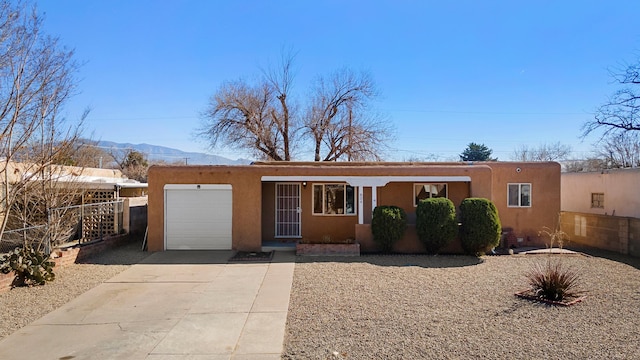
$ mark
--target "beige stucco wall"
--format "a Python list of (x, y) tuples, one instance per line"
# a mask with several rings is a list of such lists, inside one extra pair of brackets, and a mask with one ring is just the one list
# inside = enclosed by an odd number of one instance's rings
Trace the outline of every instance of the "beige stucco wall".
[[(267, 228), (273, 217), (263, 212), (274, 207), (268, 205), (273, 191), (261, 181), (262, 176), (469, 176), (473, 184), (472, 196), (491, 197), (491, 169), (484, 165), (438, 164), (426, 164), (409, 166), (405, 164), (353, 164), (335, 163), (327, 164), (305, 163), (271, 164), (267, 163), (247, 166), (151, 166), (148, 175), (148, 196), (149, 200), (148, 215), (149, 230), (148, 235), (148, 250), (153, 251), (164, 250), (164, 184), (232, 184), (233, 204), (232, 245), (234, 249), (251, 251), (260, 250), (263, 238), (263, 230), (268, 239), (273, 230)], [(303, 235), (312, 238), (327, 235), (339, 237), (355, 237), (355, 226), (358, 216), (326, 217), (311, 215), (311, 194), (312, 188), (309, 184), (302, 192), (303, 218)], [(370, 218), (370, 189), (365, 188), (365, 208), (364, 214)], [(385, 203), (387, 198), (394, 198), (392, 194), (380, 187), (379, 192), (379, 204)], [(332, 233), (328, 234), (326, 229), (332, 229)], [(412, 199), (410, 194), (406, 199)]]
[[(116, 169), (85, 168), (72, 166), (52, 165), (49, 169), (58, 176), (83, 176), (100, 177), (118, 179), (126, 179), (120, 170)], [(25, 173), (32, 173), (36, 170), (41, 168), (40, 164), (17, 162), (10, 161), (7, 163), (3, 163), (2, 166), (6, 166), (6, 171), (8, 175), (10, 183), (20, 181), (23, 177)], [(4, 180), (3, 176), (0, 180)]]
[(124, 198), (123, 228), (128, 234), (137, 235), (144, 235), (147, 225), (147, 209), (148, 199), (145, 195), (144, 197), (130, 197)]
[[(419, 163), (415, 164), (399, 163), (260, 163), (248, 166), (152, 166), (149, 170), (148, 247), (150, 251), (164, 250), (164, 184), (232, 184), (233, 204), (232, 245), (234, 249), (252, 251), (259, 250), (263, 240), (274, 239), (274, 204), (275, 192), (273, 183), (261, 181), (262, 176), (469, 176), (472, 182), (451, 183), (448, 194), (457, 207), (464, 197), (483, 197), (493, 200), (499, 211), (503, 226), (512, 227), (517, 230), (517, 236), (533, 236), (544, 226), (554, 227), (560, 208), (560, 165), (556, 163)], [(326, 235), (338, 238), (356, 237), (357, 216), (312, 216), (312, 181), (301, 193), (302, 217), (302, 236), (308, 238), (321, 238)], [(392, 182), (383, 187), (378, 187), (378, 205), (395, 205), (403, 207), (409, 213), (414, 213), (412, 183)], [(526, 182), (532, 184), (532, 207), (520, 209), (508, 208), (506, 202), (507, 186), (508, 182)], [(364, 223), (370, 223), (371, 213), (371, 188), (364, 187)]]
[[(577, 173), (563, 173), (561, 177), (561, 207), (563, 211), (579, 212), (603, 215), (610, 215), (640, 218), (640, 196), (636, 190), (640, 178), (640, 169), (618, 169), (599, 172)], [(604, 193), (604, 208), (591, 208), (591, 193)]]
[[(493, 195), (492, 199), (498, 210), (503, 228), (513, 228), (516, 237), (523, 239), (522, 245), (544, 245), (547, 240), (537, 235), (545, 227), (553, 229), (558, 225), (560, 211), (560, 198), (561, 194), (560, 183), (561, 166), (555, 162), (528, 162), (524, 163), (514, 162), (496, 162), (490, 165), (493, 171)], [(509, 207), (507, 203), (508, 183), (531, 183), (531, 207)]]

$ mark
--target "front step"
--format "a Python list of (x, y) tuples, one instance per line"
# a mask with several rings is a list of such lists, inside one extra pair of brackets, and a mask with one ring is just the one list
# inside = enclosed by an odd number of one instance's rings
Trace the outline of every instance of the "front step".
[(275, 242), (263, 242), (262, 244), (261, 251), (266, 252), (272, 251), (283, 252), (294, 252), (295, 254), (296, 248), (296, 243), (290, 242), (291, 243)]

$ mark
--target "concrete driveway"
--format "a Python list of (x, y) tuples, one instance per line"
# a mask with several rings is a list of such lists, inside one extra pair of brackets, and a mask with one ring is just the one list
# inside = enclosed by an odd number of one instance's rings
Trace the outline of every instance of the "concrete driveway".
[(233, 251), (170, 251), (155, 253), (111, 279), (0, 341), (0, 359), (153, 359), (280, 359), (282, 349), (294, 267), (294, 253), (276, 252), (272, 263), (227, 263)]

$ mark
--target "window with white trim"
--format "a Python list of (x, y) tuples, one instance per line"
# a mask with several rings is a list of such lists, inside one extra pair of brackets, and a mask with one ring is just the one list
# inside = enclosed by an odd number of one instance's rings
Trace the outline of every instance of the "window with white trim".
[(431, 198), (444, 197), (448, 197), (448, 188), (446, 183), (415, 183), (413, 187), (414, 187), (414, 206), (417, 206), (420, 200)]
[(313, 215), (355, 215), (355, 192), (354, 187), (344, 184), (313, 184)]
[(531, 183), (509, 183), (508, 186), (508, 207), (531, 207)]

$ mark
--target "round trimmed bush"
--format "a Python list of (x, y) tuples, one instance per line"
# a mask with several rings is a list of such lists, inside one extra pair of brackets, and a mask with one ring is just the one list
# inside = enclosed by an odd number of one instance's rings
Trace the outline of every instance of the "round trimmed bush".
[(436, 254), (454, 239), (458, 231), (454, 204), (450, 199), (444, 198), (430, 198), (419, 201), (416, 211), (416, 229), (418, 237), (425, 247), (427, 252), (431, 254)]
[(379, 206), (374, 209), (372, 217), (371, 229), (374, 242), (378, 244), (383, 252), (390, 252), (394, 243), (401, 239), (403, 237), (407, 224), (406, 213), (402, 208), (395, 206)]
[(499, 243), (501, 232), (501, 225), (498, 212), (495, 206), (490, 200), (482, 198), (468, 198), (463, 200), (460, 206), (460, 218), (461, 222), (460, 235), (462, 246), (465, 252), (472, 255), (476, 255), (483, 254), (496, 247)]

